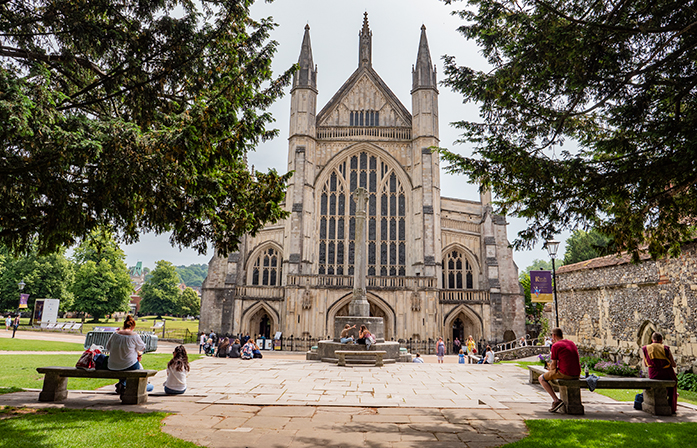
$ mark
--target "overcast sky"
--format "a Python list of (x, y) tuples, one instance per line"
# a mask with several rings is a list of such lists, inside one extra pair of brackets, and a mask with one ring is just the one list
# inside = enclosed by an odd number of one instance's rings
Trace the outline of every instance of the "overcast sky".
[[(407, 108), (411, 111), (411, 69), (416, 60), (421, 26), (425, 24), (432, 58), (437, 67), (439, 81), (443, 79), (443, 65), (441, 57), (446, 54), (456, 56), (458, 64), (484, 71), (488, 67), (475, 42), (465, 40), (456, 30), (465, 22), (450, 14), (453, 8), (438, 0), (382, 0), (378, 1), (358, 0), (276, 0), (272, 3), (258, 2), (251, 11), (254, 18), (273, 17), (278, 26), (271, 36), (280, 44), (272, 68), (279, 75), (297, 61), (305, 25), (309, 24), (314, 61), (318, 68), (318, 113), (358, 66), (358, 33), (362, 26), (364, 12), (368, 12), (369, 23), (372, 34), (372, 66)], [(130, 266), (141, 260), (146, 267), (154, 268), (157, 260), (167, 260), (176, 265), (208, 263), (212, 255), (199, 256), (195, 251), (170, 247), (169, 236), (144, 235), (138, 244), (123, 247), (127, 255), (126, 263)], [(288, 87), (286, 95), (270, 108), (281, 135), (272, 141), (260, 145), (255, 153), (249, 154), (249, 163), (262, 172), (272, 167), (282, 173), (287, 171), (287, 162), (290, 97)], [(459, 134), (449, 123), (456, 120), (478, 120), (478, 108), (476, 104), (463, 104), (461, 96), (442, 86), (439, 89), (440, 145), (463, 154), (471, 154), (471, 146), (455, 144)], [(478, 186), (468, 183), (465, 177), (447, 175), (441, 172), (442, 196), (475, 200), (479, 200)], [(520, 270), (530, 265), (534, 259), (548, 259), (546, 251), (539, 245), (532, 251), (514, 252), (514, 258)], [(510, 241), (526, 226), (523, 220), (509, 217), (508, 235)], [(568, 236), (566, 232), (558, 237), (562, 242)], [(563, 257), (564, 249), (563, 242), (558, 253)], [(457, 1), (454, 6), (464, 6)]]

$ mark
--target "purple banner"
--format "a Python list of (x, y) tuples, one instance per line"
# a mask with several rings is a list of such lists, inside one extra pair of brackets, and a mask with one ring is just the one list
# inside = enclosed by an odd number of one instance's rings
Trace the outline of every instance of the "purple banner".
[(27, 308), (28, 306), (28, 299), (30, 295), (31, 294), (20, 294), (20, 297), (19, 308)]
[(530, 271), (530, 280), (531, 296), (532, 302), (553, 302), (552, 285), (552, 271)]

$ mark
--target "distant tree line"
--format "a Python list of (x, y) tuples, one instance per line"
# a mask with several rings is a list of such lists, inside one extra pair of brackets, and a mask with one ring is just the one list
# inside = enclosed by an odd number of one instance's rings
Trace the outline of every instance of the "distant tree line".
[[(67, 257), (65, 248), (47, 255), (40, 255), (36, 249), (23, 256), (13, 256), (6, 247), (0, 246), (0, 312), (14, 312), (18, 310), (20, 290), (19, 283), (24, 283), (21, 293), (29, 294), (27, 311), (32, 311), (36, 300), (42, 298), (60, 299), (60, 311), (84, 313), (98, 320), (109, 314), (128, 311), (130, 298), (134, 290), (125, 261), (125, 255), (109, 231), (101, 229), (93, 231), (75, 248), (71, 257)], [(177, 270), (181, 270), (193, 286), (199, 286), (206, 274), (206, 265), (180, 266), (176, 271), (170, 262), (158, 261), (156, 269), (149, 273), (150, 280), (146, 281), (141, 290), (141, 313), (180, 315), (197, 315), (200, 311), (200, 299), (192, 288), (178, 289), (183, 280)]]

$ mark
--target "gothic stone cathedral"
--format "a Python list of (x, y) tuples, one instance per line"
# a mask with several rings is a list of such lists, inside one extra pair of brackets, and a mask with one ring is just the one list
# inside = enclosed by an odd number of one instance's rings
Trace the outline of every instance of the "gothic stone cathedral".
[(351, 298), (354, 266), (355, 208), (351, 193), (359, 186), (368, 190), (368, 297), (371, 315), (384, 317), (386, 340), (467, 337), (492, 341), (510, 340), (524, 333), (524, 302), (507, 237), (505, 217), (492, 214), (489, 194), (482, 194), (479, 201), (440, 197), (439, 158), (430, 148), (439, 146), (437, 73), (431, 59), (424, 26), (413, 71), (412, 108), (410, 112), (373, 69), (371, 61), (372, 35), (366, 17), (359, 35), (359, 66), (330, 101), (316, 114), (317, 70), (313, 61), (309, 29), (306, 25), (299, 60), (300, 69), (295, 75), (292, 85), (288, 168), (295, 171), (287, 191), (285, 207), (293, 214), (286, 220), (266, 227), (255, 236), (245, 236), (238, 252), (226, 258), (213, 256), (202, 292), (201, 330), (234, 334), (242, 332), (301, 336), (324, 337), (334, 334), (334, 316), (347, 315)]

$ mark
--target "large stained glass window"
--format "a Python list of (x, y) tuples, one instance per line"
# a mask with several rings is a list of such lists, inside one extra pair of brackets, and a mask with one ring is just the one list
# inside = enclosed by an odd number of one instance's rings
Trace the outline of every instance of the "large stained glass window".
[(356, 205), (350, 193), (360, 186), (369, 192), (367, 211), (368, 276), (406, 276), (406, 199), (404, 187), (392, 168), (377, 156), (363, 151), (350, 157), (341, 163), (330, 175), (321, 190), (319, 217), (319, 253), (318, 262), (320, 275), (354, 275), (355, 219)]

